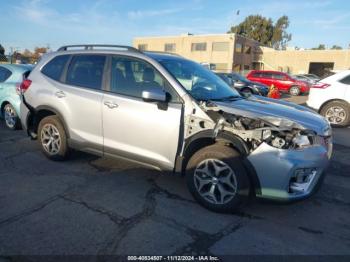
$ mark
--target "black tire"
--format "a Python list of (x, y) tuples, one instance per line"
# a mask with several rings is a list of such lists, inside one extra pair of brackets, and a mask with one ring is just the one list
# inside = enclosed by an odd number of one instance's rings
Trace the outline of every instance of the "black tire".
[[(56, 161), (62, 161), (66, 159), (68, 155), (69, 151), (66, 132), (60, 120), (57, 116), (53, 115), (54, 116), (49, 116), (42, 119), (39, 124), (38, 131), (38, 141), (44, 155), (50, 159)], [(42, 129), (51, 126), (55, 127), (58, 132), (60, 141), (59, 146), (57, 152), (54, 152), (50, 153), (46, 150), (44, 145), (43, 140), (45, 144), (45, 141), (43, 137), (43, 132), (46, 132)]]
[[(239, 207), (246, 202), (250, 194), (250, 183), (239, 153), (230, 147), (218, 144), (214, 144), (203, 148), (196, 152), (190, 159), (186, 168), (186, 180), (189, 190), (195, 199), (204, 207), (215, 212), (226, 213), (232, 213), (238, 210)], [(198, 184), (195, 180), (195, 170), (200, 167), (202, 162), (209, 159), (210, 162), (213, 159), (223, 162), (230, 167), (233, 172), (233, 176), (235, 177), (236, 187), (236, 191), (233, 197), (226, 200), (228, 202), (218, 203), (213, 203), (203, 197), (197, 188)], [(220, 193), (218, 185), (215, 185), (214, 193)], [(209, 183), (209, 187), (213, 186)], [(222, 182), (216, 182), (220, 184)]]
[(330, 121), (332, 126), (335, 127), (345, 127), (349, 125), (350, 125), (350, 107), (348, 103), (341, 101), (333, 101), (328, 103), (324, 106), (322, 108), (320, 111), (320, 114), (326, 118), (328, 118), (327, 115), (327, 111), (333, 107), (335, 107), (342, 108), (344, 111), (346, 115), (346, 116), (343, 122), (335, 123), (329, 119), (327, 120)]
[(300, 92), (300, 87), (298, 86), (291, 86), (289, 90), (289, 92), (292, 96), (296, 96), (300, 95), (301, 91)]
[[(5, 121), (5, 123), (6, 127), (12, 130), (17, 130), (21, 128), (20, 120), (16, 111), (12, 105), (12, 104), (9, 103), (5, 105), (3, 110), (3, 114)], [(7, 111), (10, 111), (13, 115), (11, 116), (15, 119), (13, 120), (7, 120), (5, 115)]]

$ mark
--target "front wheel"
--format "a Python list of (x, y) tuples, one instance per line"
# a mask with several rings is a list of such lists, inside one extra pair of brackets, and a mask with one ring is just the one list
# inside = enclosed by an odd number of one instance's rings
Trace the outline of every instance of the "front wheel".
[(5, 123), (8, 128), (12, 130), (15, 130), (20, 128), (20, 120), (16, 111), (12, 105), (10, 104), (6, 104), (3, 112), (5, 120)]
[(300, 87), (298, 86), (293, 86), (289, 89), (289, 93), (293, 96), (297, 96), (299, 95), (301, 91), (300, 92)]
[(40, 122), (38, 129), (38, 140), (41, 147), (42, 151), (48, 158), (52, 160), (59, 161), (63, 160), (67, 157), (68, 153), (68, 149), (67, 138), (65, 130), (61, 122), (57, 116), (50, 116), (43, 118)]
[(325, 105), (321, 110), (320, 114), (326, 118), (331, 124), (332, 126), (339, 127), (344, 127), (350, 124), (350, 106), (346, 102), (338, 101), (334, 101)]
[(186, 168), (186, 180), (189, 190), (195, 199), (203, 206), (212, 211), (224, 213), (230, 213), (236, 211), (238, 207), (246, 201), (250, 192), (250, 185), (249, 180), (241, 160), (239, 153), (235, 150), (229, 147), (223, 145), (213, 144), (215, 145), (208, 146), (196, 152), (190, 159)]

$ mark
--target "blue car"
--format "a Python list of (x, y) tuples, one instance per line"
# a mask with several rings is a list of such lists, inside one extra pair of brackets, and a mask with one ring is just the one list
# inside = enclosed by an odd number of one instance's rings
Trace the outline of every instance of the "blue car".
[(31, 65), (4, 64), (3, 64), (0, 64), (0, 117), (5, 118), (5, 123), (7, 127), (13, 130), (20, 128), (20, 121), (19, 117), (20, 113), (20, 97), (19, 88), (22, 82), (29, 74), (32, 69)]

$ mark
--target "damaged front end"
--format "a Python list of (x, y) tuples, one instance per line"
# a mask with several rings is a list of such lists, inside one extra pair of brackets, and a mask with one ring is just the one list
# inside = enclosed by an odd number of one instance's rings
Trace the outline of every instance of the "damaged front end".
[(305, 128), (296, 122), (283, 118), (267, 116), (264, 116), (238, 110), (237, 113), (224, 111), (224, 108), (214, 102), (203, 102), (199, 105), (213, 121), (213, 123), (200, 119), (198, 119), (192, 116), (189, 122), (189, 127), (187, 135), (189, 136), (203, 129), (213, 129), (213, 137), (215, 138), (220, 132), (225, 131), (229, 132), (242, 139), (251, 152), (253, 151), (263, 143), (279, 149), (302, 149), (306, 147), (314, 145), (320, 141), (316, 132)]

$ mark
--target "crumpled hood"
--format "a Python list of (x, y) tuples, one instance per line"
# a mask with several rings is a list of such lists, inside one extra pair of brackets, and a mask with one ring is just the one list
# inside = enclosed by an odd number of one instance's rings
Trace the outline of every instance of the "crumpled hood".
[(250, 98), (224, 102), (220, 101), (215, 101), (215, 104), (224, 112), (243, 116), (253, 118), (258, 118), (266, 116), (276, 117), (281, 118), (288, 119), (301, 125), (307, 129), (315, 131), (318, 135), (328, 135), (330, 127), (326, 119), (309, 109), (305, 107), (288, 102), (275, 100), (263, 97), (250, 97)]

